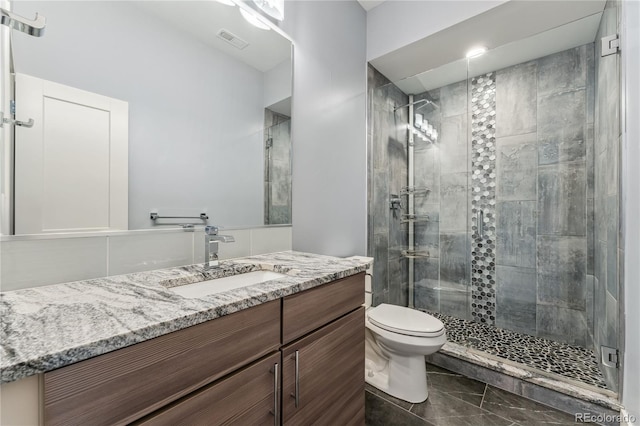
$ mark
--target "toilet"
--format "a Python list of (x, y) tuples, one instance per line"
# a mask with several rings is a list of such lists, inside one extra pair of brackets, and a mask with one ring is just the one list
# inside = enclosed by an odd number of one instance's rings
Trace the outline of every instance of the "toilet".
[(385, 304), (381, 304), (376, 307), (367, 307), (365, 318), (366, 331), (365, 368), (365, 379), (367, 383), (392, 396), (413, 403), (424, 402), (428, 397), (425, 356), (436, 352), (446, 343), (446, 335), (443, 323), (436, 318), (426, 313), (406, 307)]

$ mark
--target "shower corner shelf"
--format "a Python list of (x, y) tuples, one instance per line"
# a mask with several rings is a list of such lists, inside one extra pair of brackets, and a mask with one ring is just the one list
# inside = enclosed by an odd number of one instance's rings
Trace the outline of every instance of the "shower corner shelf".
[(409, 250), (402, 250), (401, 253), (402, 257), (408, 258), (411, 259), (418, 259), (429, 258), (430, 256), (428, 251), (424, 250), (411, 250), (407, 249)]
[(428, 215), (411, 214), (403, 214), (402, 216), (401, 223), (411, 223), (422, 222), (426, 222), (430, 221), (430, 219)]
[(431, 192), (430, 188), (424, 187), (406, 186), (401, 188), (400, 195), (427, 195)]

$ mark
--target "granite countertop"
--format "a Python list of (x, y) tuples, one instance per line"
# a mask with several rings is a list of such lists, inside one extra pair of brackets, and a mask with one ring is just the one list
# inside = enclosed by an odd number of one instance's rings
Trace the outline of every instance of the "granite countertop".
[[(222, 261), (219, 268), (204, 271), (201, 264), (66, 283), (0, 293), (0, 384), (58, 368), (270, 301), (364, 271), (369, 267), (373, 259), (362, 257), (341, 258), (305, 253), (288, 251)], [(258, 270), (267, 270), (287, 274), (284, 278), (195, 299), (184, 298), (171, 291), (169, 287)]]

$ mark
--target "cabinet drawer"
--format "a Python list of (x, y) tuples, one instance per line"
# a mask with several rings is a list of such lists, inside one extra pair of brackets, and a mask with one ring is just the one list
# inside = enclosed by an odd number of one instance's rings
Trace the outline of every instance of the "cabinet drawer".
[(283, 343), (288, 343), (320, 327), (361, 306), (364, 302), (364, 288), (365, 276), (364, 272), (343, 279), (283, 298)]
[[(283, 380), (282, 389), (283, 425), (306, 425), (311, 424), (334, 425), (364, 425), (364, 355), (365, 329), (364, 308), (361, 307), (355, 311), (309, 335), (283, 348)], [(298, 394), (298, 405), (296, 408), (296, 381)], [(296, 352), (298, 365), (296, 369)]]
[(44, 374), (44, 416), (46, 425), (88, 425), (125, 424), (137, 419), (275, 350), (279, 347), (280, 329), (280, 299), (137, 344), (59, 369)]
[(279, 408), (279, 379), (274, 376), (275, 371), (279, 374), (280, 369), (273, 368), (276, 364), (280, 366), (280, 353), (278, 352), (238, 372), (186, 397), (168, 407), (137, 422), (135, 426), (143, 426), (183, 425), (188, 426), (241, 425), (273, 425), (275, 420), (274, 416)]

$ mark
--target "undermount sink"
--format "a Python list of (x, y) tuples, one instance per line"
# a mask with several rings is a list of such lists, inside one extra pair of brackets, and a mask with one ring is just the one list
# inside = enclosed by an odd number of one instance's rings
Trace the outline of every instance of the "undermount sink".
[(209, 295), (245, 287), (269, 281), (280, 278), (286, 277), (286, 275), (270, 271), (255, 271), (246, 273), (204, 281), (170, 288), (170, 290), (186, 298), (200, 298)]

